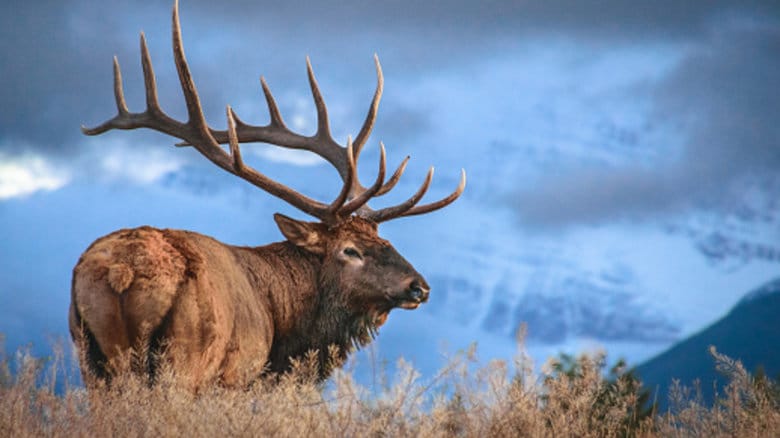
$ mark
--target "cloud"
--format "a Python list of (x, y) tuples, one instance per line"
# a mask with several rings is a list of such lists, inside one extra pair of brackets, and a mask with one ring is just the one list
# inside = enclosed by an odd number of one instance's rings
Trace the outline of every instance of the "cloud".
[[(208, 120), (217, 128), (224, 128), (224, 105), (232, 102), (245, 121), (262, 124), (268, 121), (257, 78), (261, 73), (267, 78), (288, 121), (300, 113), (297, 101), (288, 97), (306, 96), (307, 88), (303, 57), (311, 55), (330, 110), (337, 139), (356, 132), (374, 88), (371, 55), (378, 51), (385, 67), (386, 92), (377, 127), (378, 138), (402, 148), (422, 133), (435, 128), (425, 95), (409, 96), (409, 89), (431, 77), (447, 77), (446, 71), (479, 71), (487, 58), (524, 58), (524, 48), (533, 43), (555, 51), (554, 40), (563, 39), (585, 45), (633, 45), (638, 49), (660, 40), (696, 46), (725, 17), (776, 22), (780, 14), (774, 2), (730, 2), (662, 1), (637, 4), (614, 0), (586, 3), (574, 0), (536, 2), (408, 1), (281, 2), (238, 0), (225, 4), (203, 0), (185, 0), (180, 5), (187, 53)], [(0, 45), (0, 56), (9, 61), (0, 65), (4, 86), (0, 88), (0, 101), (7, 110), (0, 113), (0, 151), (15, 155), (29, 152), (65, 163), (103, 163), (98, 170), (118, 172), (105, 146), (98, 153), (78, 130), (80, 124), (95, 125), (115, 114), (111, 85), (111, 55), (117, 55), (123, 68), (126, 98), (133, 111), (144, 108), (137, 33), (145, 29), (155, 67), (162, 105), (173, 117), (185, 118), (184, 107), (170, 52), (170, 2), (155, 2), (73, 0), (60, 2), (6, 2), (0, 6), (0, 26), (7, 36)], [(659, 111), (699, 114), (684, 97), (692, 76), (709, 70), (703, 47), (691, 55), (690, 65), (658, 88)], [(151, 165), (141, 170), (140, 180), (153, 181), (172, 168), (166, 165)], [(694, 144), (707, 145), (707, 126), (689, 122), (699, 133), (687, 150), (696, 155)], [(307, 165), (308, 158), (275, 152), (263, 158)], [(468, 122), (478, 126), (490, 123), (492, 115), (487, 110)], [(706, 93), (693, 97), (697, 109), (708, 105)], [(539, 207), (535, 215), (544, 220), (544, 203), (529, 195)], [(458, 84), (441, 84), (454, 96), (458, 96)], [(629, 185), (631, 169), (622, 177), (612, 177)], [(759, 59), (756, 71), (774, 67)], [(731, 56), (735, 62), (755, 61), (738, 58), (739, 46)], [(713, 100), (731, 88), (715, 89)], [(713, 113), (701, 117), (729, 121)], [(146, 139), (154, 136), (142, 133), (131, 138)], [(565, 90), (550, 99), (565, 99)], [(604, 207), (608, 213), (609, 197), (604, 194)], [(156, 147), (169, 148), (155, 137)], [(679, 169), (681, 183), (689, 181)], [(729, 44), (730, 33), (724, 36), (722, 43)], [(307, 121), (314, 109), (307, 105)], [(703, 41), (711, 49), (716, 41)], [(752, 164), (773, 162), (755, 159)], [(711, 64), (724, 66), (717, 58)], [(10, 148), (21, 143), (23, 150)]]
[[(62, 155), (72, 153), (78, 146), (80, 118), (93, 113), (91, 108), (98, 99), (94, 87), (88, 84), (102, 83), (100, 78), (105, 70), (95, 69), (89, 51), (104, 44), (111, 44), (113, 32), (105, 32), (104, 37), (79, 32), (69, 20), (72, 15), (72, 2), (45, 2), (49, 4), (7, 3), (0, 5), (0, 27), (4, 31), (3, 41), (0, 45), (0, 55), (5, 60), (0, 66), (0, 75), (3, 79), (3, 85), (0, 89), (0, 100), (4, 109), (0, 114), (0, 148), (16, 154), (21, 153), (20, 147), (27, 151), (35, 150), (45, 154)], [(102, 22), (94, 23), (96, 33), (100, 33), (101, 24), (108, 26), (113, 19), (108, 17)]]
[(319, 165), (324, 163), (323, 159), (312, 153), (305, 151), (277, 148), (263, 148), (261, 149), (255, 149), (256, 154), (270, 161), (274, 162), (285, 163), (305, 167)]
[[(743, 192), (733, 188), (743, 186), (746, 181), (777, 178), (780, 167), (780, 126), (777, 122), (780, 106), (780, 29), (775, 21), (728, 21), (712, 30), (708, 38), (692, 44), (687, 54), (673, 71), (657, 82), (644, 85), (643, 93), (652, 93), (654, 108), (647, 116), (649, 124), (670, 126), (684, 137), (682, 151), (655, 165), (633, 162), (610, 166), (561, 166), (554, 174), (540, 180), (533, 188), (518, 192), (511, 198), (525, 224), (552, 226), (602, 222), (629, 218), (649, 219), (699, 208), (713, 208), (726, 212), (733, 208)], [(670, 150), (665, 144), (655, 144), (658, 150)]]
[(0, 154), (0, 201), (18, 197), (24, 197), (39, 191), (49, 191), (61, 188), (69, 182), (70, 176), (64, 171), (57, 168), (43, 157), (30, 154), (17, 157), (10, 157)]
[(150, 184), (158, 181), (167, 175), (178, 171), (186, 164), (188, 156), (172, 147), (167, 148), (161, 147), (146, 147), (137, 144), (131, 145), (121, 139), (113, 139), (107, 144), (100, 145), (103, 151), (99, 154), (98, 166), (101, 178), (113, 181), (127, 181), (138, 184)]
[[(638, 5), (615, 0), (594, 4), (570, 0), (542, 2), (460, 1), (319, 2), (299, 1), (281, 2), (238, 0), (225, 4), (201, 0), (189, 0), (181, 3), (185, 43), (208, 114), (221, 121), (225, 103), (236, 101), (236, 96), (258, 95), (257, 75), (266, 74), (276, 91), (306, 87), (302, 58), (307, 54), (320, 61), (322, 81), (348, 90), (364, 79), (371, 84), (371, 54), (378, 51), (397, 78), (478, 62), (486, 52), (500, 50), (500, 45), (534, 36), (545, 38), (557, 35), (577, 40), (584, 37), (606, 39), (611, 42), (627, 38), (681, 38), (700, 31), (716, 15), (735, 9), (777, 17), (778, 13), (772, 2), (685, 2), (671, 1), (649, 2)], [(0, 113), (0, 138), (22, 137), (29, 146), (49, 154), (71, 154), (82, 149), (79, 124), (99, 122), (113, 113), (110, 70), (110, 57), (116, 53), (122, 63), (129, 103), (139, 105), (142, 96), (136, 32), (145, 29), (158, 73), (163, 106), (183, 115), (180, 94), (170, 58), (170, 2), (102, 2), (95, 0), (75, 0), (59, 2), (7, 2), (0, 6), (0, 27), (6, 32), (0, 53), (5, 60), (0, 69), (5, 84), (0, 91), (0, 103), (13, 110)]]
[[(771, 15), (777, 17), (780, 11), (774, 1), (743, 1), (738, 4), (724, 0), (704, 2), (687, 0), (662, 0), (638, 4), (619, 0), (601, 0), (593, 3), (574, 0), (518, 1), (489, 0), (478, 2), (467, 0), (434, 0), (423, 2), (407, 0), (394, 0), (382, 2), (367, 2), (359, 0), (348, 0), (337, 2), (314, 2), (302, 0), (279, 2), (244, 0), (233, 1), (230, 8), (205, 0), (183, 2), (181, 8), (196, 10), (203, 16), (243, 23), (263, 23), (262, 28), (275, 32), (281, 30), (275, 24), (295, 25), (304, 37), (314, 34), (326, 39), (339, 39), (345, 35), (362, 35), (374, 33), (413, 33), (417, 36), (427, 36), (437, 42), (455, 39), (454, 45), (462, 45), (475, 37), (494, 38), (499, 35), (521, 35), (531, 33), (560, 33), (580, 37), (607, 38), (644, 38), (650, 35), (668, 38), (685, 38), (704, 31), (713, 17), (735, 11), (757, 15)], [(296, 38), (287, 31), (288, 37)]]
[(673, 116), (690, 125), (692, 133), (685, 157), (694, 173), (707, 177), (727, 177), (752, 171), (763, 172), (780, 170), (780, 126), (777, 122), (780, 111), (780, 23), (759, 23), (715, 32), (706, 45), (693, 52), (658, 88), (658, 117)]

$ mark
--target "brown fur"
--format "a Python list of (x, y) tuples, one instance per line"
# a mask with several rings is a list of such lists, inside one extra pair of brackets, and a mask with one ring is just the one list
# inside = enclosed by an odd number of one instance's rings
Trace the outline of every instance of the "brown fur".
[[(116, 371), (115, 362), (131, 349), (155, 354), (164, 344), (167, 358), (193, 389), (216, 382), (229, 386), (245, 386), (265, 371), (284, 372), (290, 368), (290, 360), (315, 349), (320, 352), (320, 378), (328, 377), (329, 369), (327, 350), (330, 345), (338, 347), (337, 359), (343, 360), (351, 350), (370, 341), (393, 307), (413, 308), (428, 297), (426, 281), (376, 232), (376, 225), (358, 217), (330, 229), (321, 224), (300, 222), (280, 216), (276, 219), (288, 241), (253, 248), (230, 246), (198, 233), (147, 227), (117, 231), (95, 241), (82, 256), (74, 269), (69, 319), (72, 337), (84, 350), (82, 368), (101, 378), (109, 378)], [(426, 292), (421, 301), (407, 298), (414, 284)], [(346, 255), (345, 245), (360, 251), (361, 259)], [(142, 371), (153, 377), (153, 366)]]

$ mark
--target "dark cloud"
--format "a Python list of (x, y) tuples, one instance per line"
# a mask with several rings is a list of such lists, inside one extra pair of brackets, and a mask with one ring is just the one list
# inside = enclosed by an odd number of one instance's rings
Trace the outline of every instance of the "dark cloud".
[(780, 170), (780, 126), (777, 122), (780, 114), (780, 24), (758, 25), (726, 32), (717, 32), (708, 43), (692, 54), (659, 87), (658, 116), (673, 116), (692, 124), (693, 134), (684, 158), (689, 162), (692, 172), (717, 177), (727, 174), (755, 171)]
[(406, 0), (394, 0), (379, 2), (348, 0), (337, 2), (315, 2), (300, 0), (281, 2), (261, 2), (250, 0), (238, 0), (230, 2), (230, 6), (205, 0), (182, 2), (182, 7), (192, 7), (235, 22), (250, 22), (263, 29), (286, 31), (290, 36), (290, 28), (280, 29), (276, 23), (286, 23), (298, 33), (314, 33), (326, 38), (332, 38), (334, 34), (396, 33), (411, 31), (418, 35), (455, 39), (460, 44), (476, 35), (485, 35), (491, 38), (501, 35), (540, 31), (580, 36), (607, 37), (611, 38), (659, 36), (668, 37), (690, 36), (705, 31), (713, 18), (734, 12), (759, 16), (780, 14), (780, 7), (773, 1), (745, 1), (737, 3), (728, 1), (662, 0), (650, 2), (628, 2), (621, 0), (605, 0), (585, 2), (576, 0), (522, 1), (507, 2), (503, 0), (471, 1), (436, 0), (421, 2)]
[[(260, 124), (267, 120), (257, 81), (258, 74), (266, 75), (286, 115), (290, 113), (291, 95), (308, 98), (303, 56), (310, 54), (329, 103), (348, 102), (350, 109), (334, 119), (335, 126), (347, 119), (350, 132), (362, 120), (364, 107), (373, 90), (372, 53), (379, 52), (385, 66), (387, 95), (382, 138), (407, 140), (409, 133), (430, 128), (426, 116), (420, 110), (391, 104), (392, 93), (403, 93), (403, 84), (432, 72), (479, 64), (484, 56), (502, 52), (506, 43), (554, 35), (578, 41), (584, 38), (615, 45), (623, 41), (671, 39), (696, 41), (717, 18), (739, 12), (739, 16), (777, 18), (778, 10), (774, 2), (726, 2), (670, 1), (631, 3), (615, 0), (595, 2), (564, 0), (542, 2), (404, 1), (369, 2), (353, 0), (338, 2), (236, 0), (232, 1), (184, 0), (180, 3), (187, 52), (208, 118), (218, 127), (224, 126), (224, 105), (230, 102), (249, 120)], [(6, 2), (0, 5), (0, 55), (5, 60), (0, 67), (0, 100), (4, 109), (0, 114), (0, 152), (14, 153), (25, 147), (62, 158), (84, 151), (88, 142), (79, 131), (80, 124), (94, 125), (115, 114), (111, 87), (111, 57), (116, 53), (123, 68), (126, 96), (132, 110), (143, 106), (137, 32), (145, 29), (156, 70), (163, 107), (176, 117), (183, 117), (184, 110), (170, 54), (170, 2), (73, 0), (57, 2)], [(130, 138), (152, 138), (152, 134), (135, 132)], [(680, 104), (667, 99), (670, 107)]]
[(4, 108), (0, 115), (0, 152), (21, 153), (23, 148), (34, 148), (50, 154), (71, 154), (82, 138), (79, 126), (99, 113), (101, 117), (110, 116), (114, 109), (110, 93), (110, 53), (122, 55), (133, 40), (123, 41), (118, 32), (124, 17), (121, 13), (111, 14), (97, 2), (4, 2), (0, 8), (0, 26), (1, 30), (0, 55), (4, 60), (0, 68), (3, 85), (0, 89), (0, 100)]
[[(67, 107), (62, 104), (72, 85), (71, 77), (77, 69), (73, 64), (73, 59), (63, 47), (67, 45), (68, 35), (61, 18), (65, 13), (65, 5), (54, 2), (42, 11), (41, 6), (26, 2), (5, 3), (0, 8), (0, 25), (3, 35), (0, 39), (0, 55), (4, 60), (0, 67), (0, 75), (3, 79), (3, 84), (0, 88), (0, 100), (4, 109), (0, 114), (0, 138), (5, 143), (23, 141), (55, 145), (61, 142), (62, 137), (52, 136), (52, 133), (64, 133), (62, 114), (67, 112)], [(3, 147), (16, 147), (4, 143)], [(58, 50), (52, 50), (52, 46), (57, 46)]]
[[(64, 158), (82, 150), (87, 141), (79, 131), (80, 124), (95, 125), (115, 114), (112, 90), (111, 57), (116, 54), (122, 67), (125, 95), (132, 111), (144, 108), (137, 32), (145, 29), (157, 75), (161, 102), (165, 109), (175, 117), (184, 117), (184, 108), (170, 52), (170, 3), (75, 1), (66, 2), (3, 4), (0, 8), (0, 21), (3, 37), (0, 41), (0, 55), (5, 60), (0, 67), (4, 84), (0, 89), (0, 100), (4, 109), (0, 114), (0, 153), (22, 153), (25, 148)], [(234, 2), (227, 7), (210, 2), (183, 1), (181, 6), (185, 45), (207, 116), (217, 127), (224, 127), (224, 106), (229, 102), (235, 104), (239, 112), (257, 124), (268, 120), (257, 79), (261, 73), (267, 77), (285, 114), (290, 114), (293, 105), (291, 97), (302, 96), (309, 102), (304, 56), (310, 54), (329, 103), (338, 99), (365, 102), (342, 116), (361, 122), (374, 86), (372, 54), (394, 41), (381, 42), (369, 35), (364, 41), (357, 37), (363, 27), (346, 26), (339, 12), (350, 11), (344, 4), (335, 8), (322, 4), (271, 2)], [(422, 127), (425, 117), (397, 106), (392, 112), (398, 121), (385, 124), (391, 130), (408, 119)], [(352, 12), (368, 16), (356, 24), (372, 22), (370, 12), (361, 6)], [(134, 133), (132, 138), (151, 138), (150, 134)], [(348, 93), (336, 93), (346, 88)]]
[(747, 22), (732, 28), (718, 28), (705, 40), (697, 41), (690, 53), (670, 75), (651, 87), (657, 105), (652, 117), (659, 123), (674, 123), (684, 128), (688, 135), (682, 155), (666, 165), (650, 168), (637, 164), (609, 169), (577, 168), (560, 169), (557, 175), (541, 180), (534, 189), (521, 192), (513, 199), (526, 223), (541, 225), (561, 225), (606, 221), (624, 218), (647, 218), (691, 208), (715, 208), (727, 211), (735, 205), (743, 192), (733, 188), (744, 187), (746, 181), (780, 177), (780, 35), (778, 23)]

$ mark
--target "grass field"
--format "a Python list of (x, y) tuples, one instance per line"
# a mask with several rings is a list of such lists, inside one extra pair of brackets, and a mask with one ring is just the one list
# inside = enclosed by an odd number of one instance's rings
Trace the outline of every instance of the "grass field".
[(154, 385), (131, 373), (122, 374), (109, 385), (90, 390), (68, 383), (77, 372), (74, 359), (64, 358), (60, 348), (53, 358), (42, 360), (20, 352), (0, 359), (0, 437), (51, 436), (123, 436), (229, 436), (360, 437), (364, 436), (479, 437), (621, 437), (625, 436), (670, 437), (776, 437), (780, 428), (780, 399), (776, 382), (749, 375), (740, 364), (713, 351), (713, 359), (730, 381), (714, 406), (704, 406), (694, 390), (677, 384), (670, 393), (670, 411), (655, 413), (647, 394), (630, 371), (619, 365), (606, 374), (604, 356), (584, 356), (564, 361), (549, 360), (536, 375), (529, 357), (520, 354), (513, 365), (496, 361), (480, 368), (474, 363), (472, 350), (454, 357), (436, 376), (423, 381), (415, 370), (401, 361), (396, 376), (380, 376), (375, 385), (363, 386), (355, 382), (349, 369), (337, 371), (325, 385), (312, 382), (313, 371), (305, 360), (291, 374), (263, 379), (244, 391), (212, 387), (193, 394), (180, 386), (172, 369), (163, 366)]

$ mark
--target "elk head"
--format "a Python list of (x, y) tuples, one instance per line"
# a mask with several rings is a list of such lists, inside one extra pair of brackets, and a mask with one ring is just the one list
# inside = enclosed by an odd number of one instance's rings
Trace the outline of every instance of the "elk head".
[(305, 251), (315, 254), (322, 259), (321, 282), (323, 290), (339, 292), (326, 299), (342, 301), (338, 304), (357, 313), (365, 312), (374, 326), (380, 326), (393, 308), (415, 309), (428, 299), (429, 287), (425, 280), (393, 247), (388, 241), (379, 237), (377, 233), (377, 224), (356, 215), (332, 228), (320, 223), (298, 221), (277, 213), (274, 217), (286, 239)]
[[(338, 144), (331, 136), (327, 110), (310, 62), (306, 59), (308, 78), (317, 114), (317, 131), (311, 137), (292, 132), (285, 123), (265, 79), (261, 77), (261, 83), (270, 115), (270, 123), (264, 126), (251, 125), (242, 121), (228, 105), (226, 112), (227, 130), (212, 129), (206, 122), (196, 88), (184, 54), (178, 12), (178, 2), (174, 2), (173, 15), (173, 49), (175, 62), (187, 108), (188, 120), (184, 122), (173, 119), (162, 110), (158, 101), (155, 75), (144, 35), (140, 39), (143, 72), (146, 94), (146, 110), (138, 113), (129, 112), (125, 102), (119, 63), (114, 57), (114, 90), (118, 115), (94, 128), (81, 127), (86, 135), (97, 135), (109, 130), (147, 128), (168, 134), (183, 141), (176, 146), (192, 147), (220, 168), (243, 179), (320, 221), (304, 222), (277, 214), (275, 219), (284, 236), (301, 250), (323, 260), (322, 279), (341, 292), (349, 307), (371, 310), (380, 324), (393, 307), (412, 309), (427, 300), (429, 288), (422, 276), (386, 241), (377, 235), (377, 224), (399, 217), (424, 214), (447, 206), (460, 196), (465, 187), (465, 171), (461, 171), (461, 178), (456, 190), (443, 199), (423, 205), (418, 204), (430, 186), (433, 174), (432, 166), (418, 191), (401, 204), (375, 210), (366, 205), (369, 201), (390, 191), (400, 179), (409, 160), (408, 155), (387, 180), (385, 147), (380, 142), (380, 156), (377, 176), (370, 186), (361, 185), (357, 175), (357, 162), (373, 128), (383, 88), (383, 76), (378, 57), (374, 57), (377, 76), (377, 86), (365, 120), (354, 140), (348, 138), (345, 145)], [(270, 178), (243, 162), (240, 143), (262, 142), (288, 148), (306, 150), (319, 155), (336, 169), (344, 184), (336, 197), (331, 203), (322, 203)]]

